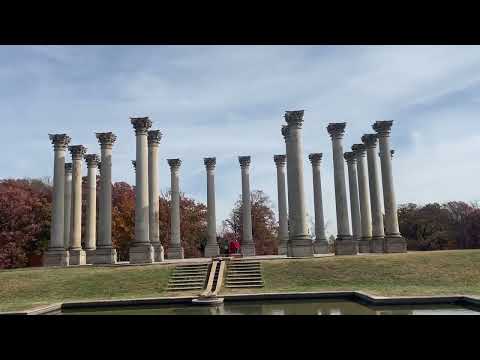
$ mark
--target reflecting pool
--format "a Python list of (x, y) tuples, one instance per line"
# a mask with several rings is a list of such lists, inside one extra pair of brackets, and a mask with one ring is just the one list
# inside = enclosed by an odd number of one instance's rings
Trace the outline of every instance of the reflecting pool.
[(329, 300), (305, 299), (301, 300), (240, 301), (229, 301), (216, 306), (192, 305), (188, 304), (182, 305), (167, 305), (128, 307), (106, 307), (79, 309), (63, 309), (61, 314), (72, 315), (480, 315), (480, 311), (453, 304), (435, 305), (419, 305), (369, 306), (346, 300)]

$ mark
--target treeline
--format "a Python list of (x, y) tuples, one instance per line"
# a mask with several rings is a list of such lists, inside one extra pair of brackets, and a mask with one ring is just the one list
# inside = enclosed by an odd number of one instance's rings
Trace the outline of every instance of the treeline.
[[(47, 249), (50, 236), (50, 230), (52, 203), (52, 186), (47, 181), (34, 179), (22, 179), (18, 180), (0, 180), (0, 268), (13, 268), (40, 265), (43, 252)], [(130, 245), (134, 238), (135, 218), (135, 188), (123, 181), (112, 184), (112, 240), (120, 261), (128, 261)], [(207, 239), (207, 210), (206, 205), (181, 194), (180, 201), (181, 223), (181, 239), (186, 257), (202, 257)], [(253, 233), (258, 254), (274, 254), (276, 250), (276, 229), (275, 216), (268, 198), (260, 191), (253, 191), (252, 196)], [(226, 219), (218, 237), (219, 243), (223, 246), (230, 239), (241, 238), (241, 202), (237, 201), (230, 217)], [(167, 253), (170, 234), (170, 193), (162, 193), (159, 198), (159, 216), (160, 238), (165, 251)], [(83, 180), (82, 221), (82, 246), (84, 245), (86, 205), (86, 176)], [(97, 207), (98, 203), (99, 180), (97, 181)], [(97, 222), (99, 212), (97, 208)]]

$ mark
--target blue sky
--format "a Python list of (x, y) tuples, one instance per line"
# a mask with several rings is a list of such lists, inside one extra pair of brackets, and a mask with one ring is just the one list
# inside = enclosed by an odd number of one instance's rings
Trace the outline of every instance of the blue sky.
[(166, 158), (182, 158), (181, 190), (193, 198), (206, 202), (206, 179), (203, 157), (217, 156), (216, 183), (217, 218), (218, 223), (228, 215), (242, 189), (238, 155), (252, 155), (251, 188), (264, 190), (276, 205), (276, 173), (272, 155), (286, 152), (280, 131), (285, 110), (305, 109), (304, 138), (305, 162), (305, 186), (309, 212), (313, 219), (313, 196), (311, 167), (307, 157), (310, 152), (324, 152), (322, 180), (325, 214), (329, 234), (336, 233), (331, 143), (326, 128), (329, 122), (347, 121), (344, 151), (354, 143), (358, 143), (362, 134), (372, 132), (371, 126), (375, 120), (393, 119), (394, 123), (391, 141), (395, 152), (393, 168), (398, 203), (480, 199), (478, 150), (480, 142), (480, 46), (0, 46), (0, 139), (3, 155), (0, 159), (0, 178), (53, 176), (53, 150), (46, 134), (67, 132), (72, 138), (72, 144), (85, 144), (89, 153), (100, 152), (94, 132), (113, 131), (118, 137), (113, 154), (113, 179), (134, 184), (134, 173), (130, 160), (135, 158), (135, 139), (129, 116), (149, 116), (164, 135), (160, 148), (160, 188), (165, 191), (171, 186)]

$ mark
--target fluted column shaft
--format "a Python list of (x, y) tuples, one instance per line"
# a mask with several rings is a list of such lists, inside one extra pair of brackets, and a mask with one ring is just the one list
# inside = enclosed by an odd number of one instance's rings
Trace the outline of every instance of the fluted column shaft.
[(365, 253), (370, 251), (370, 243), (372, 236), (372, 221), (370, 199), (370, 194), (368, 180), (368, 173), (366, 159), (366, 149), (364, 144), (356, 144), (351, 147), (355, 154), (357, 162), (357, 172), (359, 193), (361, 228), (361, 238), (359, 244), (359, 252)]
[(87, 187), (88, 191), (87, 196), (87, 203), (86, 226), (86, 237), (85, 241), (86, 245), (86, 250), (94, 250), (96, 247), (96, 184), (97, 170), (99, 158), (96, 154), (91, 154), (84, 156), (87, 163), (88, 174), (87, 181)]
[(72, 163), (65, 163), (65, 171), (64, 204), (64, 248), (68, 251), (70, 244), (70, 233), (71, 213), (72, 179)]
[(171, 174), (171, 196), (170, 219), (170, 241), (168, 249), (168, 259), (183, 258), (184, 254), (181, 244), (180, 221), (180, 198), (179, 175), (179, 171), (181, 163), (181, 159), (167, 159), (170, 166)]
[(287, 203), (286, 180), (286, 155), (274, 155), (274, 161), (276, 165), (277, 177), (277, 184), (278, 206), (279, 218), (278, 243), (278, 255), (287, 255), (288, 231), (288, 218)]
[(377, 132), (379, 140), (380, 155), (382, 178), (385, 214), (385, 252), (406, 252), (406, 241), (401, 235), (399, 229), (397, 208), (396, 199), (394, 188), (392, 169), (392, 163), (393, 151), (390, 147), (390, 132), (393, 121), (378, 121), (373, 125), (373, 129)]
[(246, 256), (255, 256), (255, 249), (252, 230), (251, 207), (250, 179), (249, 175), (250, 173), (250, 163), (251, 159), (250, 156), (240, 156), (239, 160), (241, 168), (242, 186), (242, 245), (241, 243), (242, 254)]
[(308, 256), (313, 256), (313, 247), (312, 238), (309, 233), (306, 212), (306, 206), (304, 188), (303, 159), (303, 149), (302, 130), (304, 110), (298, 111), (287, 111), (284, 116), (288, 126), (288, 132), (289, 152), (287, 156), (287, 165), (291, 170), (291, 178), (288, 184), (290, 195), (294, 199), (291, 210), (290, 218), (293, 218), (293, 223), (289, 231), (291, 256), (299, 257)]
[(162, 135), (159, 130), (153, 130), (148, 132), (148, 168), (149, 190), (149, 235), (155, 254), (155, 261), (164, 261), (163, 248), (160, 242), (159, 231), (159, 180), (158, 157), (158, 153), (159, 145)]
[(334, 179), (336, 204), (337, 226), (337, 235), (335, 247), (335, 253), (338, 255), (355, 255), (358, 251), (358, 242), (352, 238), (350, 230), (348, 210), (348, 203), (346, 191), (345, 174), (345, 169), (343, 149), (343, 139), (346, 123), (332, 123), (328, 125), (327, 129), (332, 139), (332, 146), (334, 169)]
[(384, 228), (382, 211), (381, 207), (379, 178), (377, 160), (377, 138), (376, 134), (367, 134), (361, 137), (367, 149), (367, 156), (369, 180), (370, 197), (372, 220), (372, 233), (371, 252), (384, 252)]
[(315, 240), (314, 247), (315, 253), (320, 254), (328, 253), (328, 244), (326, 239), (324, 219), (323, 208), (322, 192), (321, 175), (321, 161), (323, 154), (321, 153), (314, 153), (309, 155), (312, 167), (314, 198), (315, 222)]
[(96, 264), (114, 264), (117, 260), (117, 255), (116, 250), (112, 246), (112, 148), (117, 139), (116, 135), (111, 132), (95, 133), (101, 148), (101, 162), (97, 162), (100, 174), (99, 207), (99, 214), (98, 235), (96, 239), (96, 245), (95, 256), (92, 261)]
[(347, 162), (348, 173), (349, 181), (349, 185), (350, 203), (352, 222), (352, 233), (353, 239), (359, 241), (361, 237), (361, 218), (359, 198), (359, 194), (357, 176), (357, 167), (355, 155), (353, 152), (346, 152), (344, 156)]
[(216, 229), (215, 192), (215, 178), (214, 180), (216, 160), (215, 158), (205, 158), (204, 163), (206, 167), (207, 177), (207, 244), (205, 250), (205, 256), (208, 257), (219, 256), (219, 248), (217, 240)]

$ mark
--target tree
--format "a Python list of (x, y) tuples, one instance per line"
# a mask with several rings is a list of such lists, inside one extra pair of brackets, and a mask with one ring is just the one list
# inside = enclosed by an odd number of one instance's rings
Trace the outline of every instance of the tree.
[(135, 194), (134, 187), (124, 182), (118, 182), (113, 184), (112, 189), (112, 238), (113, 246), (117, 249), (118, 259), (121, 261), (125, 261), (129, 260), (129, 249), (135, 237)]
[[(278, 254), (278, 226), (272, 206), (271, 202), (267, 195), (262, 190), (252, 190), (250, 200), (251, 204), (252, 226), (252, 233), (255, 245), (257, 255)], [(236, 202), (228, 219), (223, 220), (222, 238), (238, 239), (241, 243), (242, 233), (243, 209), (241, 197)]]
[(21, 267), (30, 265), (34, 256), (39, 256), (47, 247), (50, 234), (52, 188), (40, 180), (24, 179), (22, 180), (4, 180), (0, 181), (0, 268), (10, 268)]

